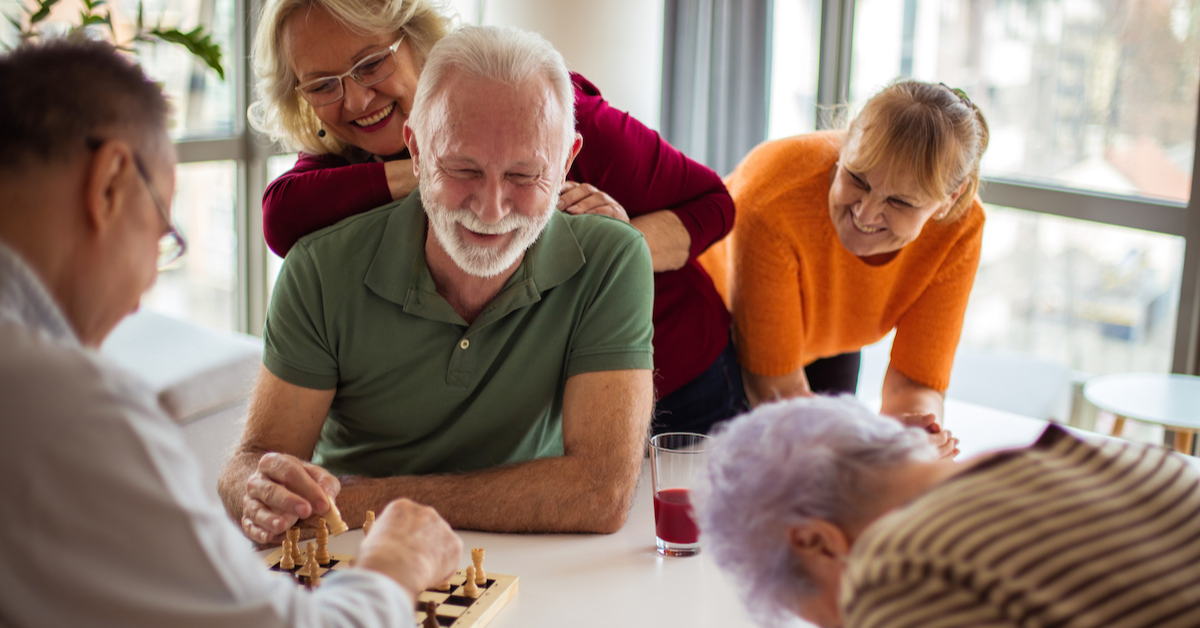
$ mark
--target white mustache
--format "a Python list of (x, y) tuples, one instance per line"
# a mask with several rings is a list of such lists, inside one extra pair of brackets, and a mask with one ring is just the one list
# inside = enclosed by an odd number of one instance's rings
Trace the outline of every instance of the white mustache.
[(497, 223), (487, 223), (479, 219), (471, 210), (462, 210), (453, 210), (448, 214), (453, 220), (473, 232), (485, 235), (499, 235), (509, 233), (523, 228), (540, 226), (540, 218), (511, 214), (506, 216)]

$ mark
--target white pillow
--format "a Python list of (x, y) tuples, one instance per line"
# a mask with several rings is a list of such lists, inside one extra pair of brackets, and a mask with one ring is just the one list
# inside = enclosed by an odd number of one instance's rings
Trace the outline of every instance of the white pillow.
[(141, 310), (127, 318), (111, 333), (101, 348), (101, 353), (142, 378), (156, 391), (161, 405), (168, 415), (181, 424), (241, 401), (250, 394), (260, 365), (263, 346), (261, 339), (249, 335), (219, 330), (145, 310)]

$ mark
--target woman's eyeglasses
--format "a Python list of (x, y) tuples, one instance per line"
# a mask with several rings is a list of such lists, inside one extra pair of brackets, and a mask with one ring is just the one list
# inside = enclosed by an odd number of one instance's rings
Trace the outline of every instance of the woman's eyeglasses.
[(294, 89), (314, 107), (327, 105), (338, 101), (344, 97), (344, 78), (349, 77), (363, 87), (369, 87), (379, 83), (391, 76), (396, 68), (395, 52), (403, 40), (403, 36), (389, 47), (363, 58), (347, 72), (334, 76), (321, 77), (304, 82)]

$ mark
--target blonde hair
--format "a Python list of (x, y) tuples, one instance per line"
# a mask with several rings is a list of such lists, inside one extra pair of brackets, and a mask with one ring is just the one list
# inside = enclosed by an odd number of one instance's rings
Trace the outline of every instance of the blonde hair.
[(965, 182), (966, 186), (955, 203), (940, 220), (949, 223), (961, 217), (971, 205), (979, 186), (981, 158), (989, 142), (989, 130), (982, 112), (959, 90), (953, 90), (943, 84), (934, 84), (902, 79), (891, 84), (870, 99), (849, 126), (847, 139), (857, 133), (857, 149), (852, 163), (844, 164), (854, 170), (867, 171), (890, 159), (890, 177), (900, 168), (910, 168), (920, 189), (931, 199), (940, 200), (947, 198)]
[(431, 0), (267, 0), (261, 13), (252, 52), (254, 72), (258, 80), (255, 89), (256, 101), (248, 108), (248, 117), (252, 127), (292, 150), (302, 150), (312, 154), (333, 153), (344, 154), (353, 147), (328, 134), (323, 138), (319, 137), (320, 122), (310, 104), (295, 92), (298, 80), (289, 63), (283, 40), (283, 27), (287, 20), (299, 10), (321, 7), (352, 32), (368, 35), (383, 33), (402, 34), (411, 47), (420, 67), (433, 45), (445, 36), (450, 23)]

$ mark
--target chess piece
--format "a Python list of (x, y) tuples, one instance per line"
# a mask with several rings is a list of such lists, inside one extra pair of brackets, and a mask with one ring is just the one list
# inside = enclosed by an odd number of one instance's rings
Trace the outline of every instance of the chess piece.
[(301, 565), (304, 563), (304, 559), (301, 554), (299, 546), (299, 538), (300, 532), (299, 527), (294, 526), (287, 531), (286, 537), (290, 544), (291, 553), (293, 564), (297, 565)]
[(468, 597), (475, 598), (479, 596), (480, 592), (475, 582), (475, 570), (474, 566), (468, 566), (466, 569), (466, 580), (462, 589), (462, 595)]
[(476, 585), (483, 586), (487, 583), (486, 573), (483, 568), (482, 562), (483, 563), (485, 552), (484, 548), (473, 548), (471, 551), (472, 558), (475, 570), (475, 576), (474, 581)]
[(452, 585), (450, 579), (447, 580), (437, 585), (436, 588), (439, 591), (449, 591), (452, 589)]
[(367, 510), (365, 514), (365, 519), (362, 528), (364, 537), (369, 534), (370, 530), (374, 523), (375, 519), (375, 513), (371, 510)]
[(347, 531), (349, 526), (343, 520), (339, 510), (336, 505), (335, 501), (327, 495), (326, 500), (329, 506), (329, 511), (322, 517), (329, 525), (329, 532), (335, 536)]
[(329, 566), (331, 558), (327, 548), (329, 533), (324, 519), (320, 519), (316, 534), (316, 560), (319, 565), (325, 567)]
[(317, 561), (315, 545), (313, 542), (309, 542), (306, 547), (307, 560), (306, 564), (309, 583), (310, 588), (317, 588), (320, 584), (320, 567)]
[(423, 603), (425, 613), (426, 613), (422, 628), (439, 628), (439, 624), (437, 620), (436, 613), (438, 607), (438, 603), (432, 600), (428, 600)]
[(291, 544), (290, 540), (285, 538), (282, 545), (282, 554), (279, 566), (281, 570), (292, 570), (296, 565), (292, 557)]

